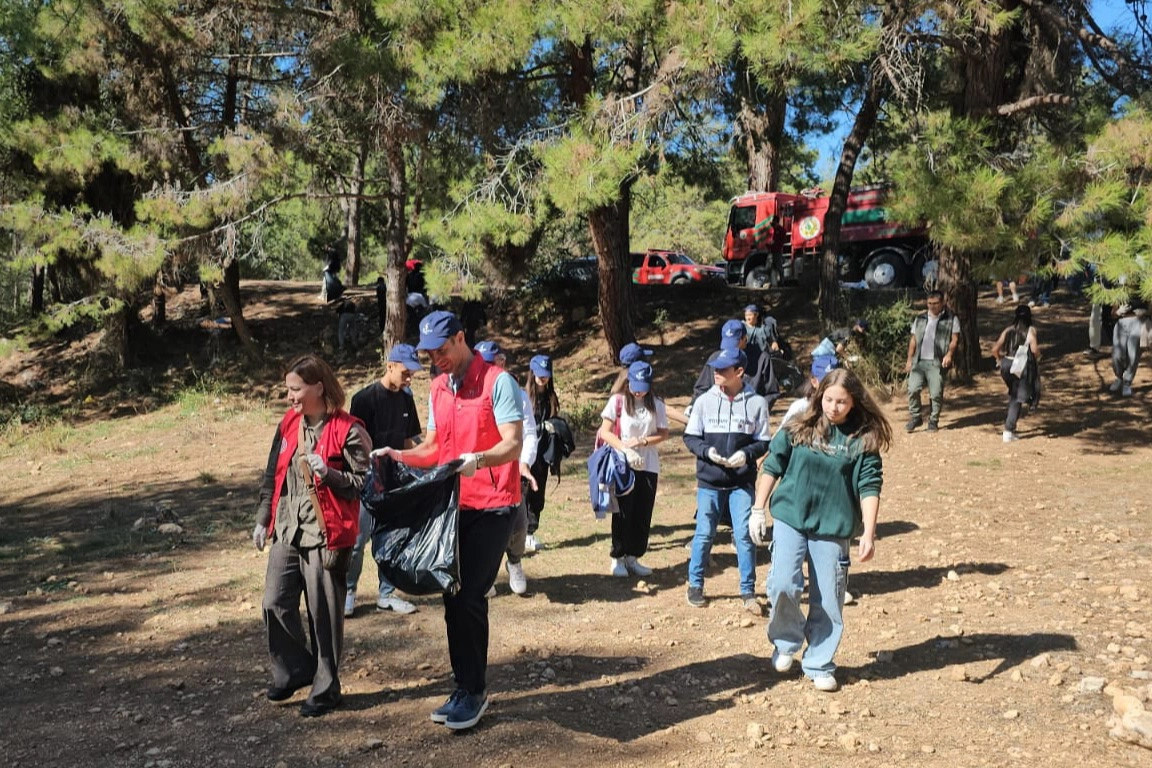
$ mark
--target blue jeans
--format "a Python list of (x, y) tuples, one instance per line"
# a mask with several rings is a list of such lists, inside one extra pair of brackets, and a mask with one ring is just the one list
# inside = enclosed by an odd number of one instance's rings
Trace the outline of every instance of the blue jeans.
[(689, 586), (703, 589), (705, 566), (708, 561), (722, 505), (725, 498), (732, 517), (733, 539), (737, 553), (737, 559), (740, 577), (740, 591), (742, 596), (754, 595), (756, 586), (755, 569), (755, 547), (749, 534), (749, 521), (752, 498), (752, 488), (738, 488), (722, 490), (698, 488), (696, 528), (692, 543), (688, 577)]
[[(365, 549), (371, 539), (372, 530), (375, 524), (375, 519), (365, 507), (361, 504), (359, 520), (359, 533), (351, 553), (347, 576), (347, 590), (355, 593), (362, 571)], [(385, 599), (391, 596), (395, 588), (378, 568), (379, 588), (378, 599)]]
[[(773, 528), (773, 549), (767, 589), (771, 607), (767, 633), (777, 652), (786, 655), (795, 655), (807, 640), (807, 648), (802, 658), (802, 667), (806, 675), (813, 678), (833, 674), (836, 668), (833, 660), (843, 635), (842, 606), (846, 588), (849, 565), (849, 540), (807, 535), (776, 519)], [(803, 565), (806, 560), (808, 564), (809, 582), (809, 613), (805, 618), (800, 605), (804, 584)]]

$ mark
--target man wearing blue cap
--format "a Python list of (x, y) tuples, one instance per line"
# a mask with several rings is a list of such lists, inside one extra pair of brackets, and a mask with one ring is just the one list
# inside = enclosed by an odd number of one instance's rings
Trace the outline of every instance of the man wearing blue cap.
[(385, 448), (384, 453), (413, 467), (431, 467), (459, 460), (460, 479), (458, 550), (460, 589), (454, 594), (443, 594), (448, 645), (456, 689), (446, 702), (431, 713), (431, 720), (458, 731), (476, 726), (489, 704), (486, 680), (489, 632), (487, 592), (494, 582), (513, 526), (521, 495), (519, 462), (522, 439), (523, 412), (516, 382), (510, 374), (487, 362), (468, 347), (460, 321), (451, 312), (435, 311), (421, 319), (418, 349), (427, 351), (433, 364), (441, 371), (430, 387), (427, 441), (415, 447), (401, 451)]
[[(720, 351), (712, 353), (702, 370), (693, 389), (693, 403), (686, 412), (690, 416), (696, 400), (710, 389), (714, 383), (712, 363), (722, 350), (732, 348), (743, 351), (747, 343), (746, 326), (741, 320), (732, 319), (725, 322), (721, 330)], [(744, 369), (744, 382), (750, 386), (753, 392), (762, 396), (770, 408), (772, 404), (779, 396), (779, 385), (776, 379), (769, 355), (761, 355), (754, 369), (746, 362), (749, 367)]]
[[(421, 426), (410, 385), (415, 372), (423, 369), (412, 346), (405, 344), (396, 344), (391, 350), (386, 363), (384, 376), (356, 393), (351, 400), (350, 413), (363, 421), (369, 434), (374, 449), (414, 447), (421, 432)], [(358, 537), (352, 551), (347, 576), (347, 594), (344, 607), (344, 615), (349, 618), (354, 614), (356, 603), (356, 591), (362, 570), (365, 548), (371, 537), (375, 521), (368, 509), (361, 504)], [(381, 611), (391, 610), (399, 614), (410, 614), (417, 609), (412, 603), (396, 596), (392, 585), (381, 570), (378, 575), (377, 609)]]
[(713, 372), (714, 385), (695, 402), (684, 436), (686, 446), (696, 458), (697, 492), (696, 530), (692, 543), (688, 575), (687, 601), (694, 607), (706, 606), (703, 590), (705, 567), (709, 559), (718, 521), (724, 508), (730, 511), (740, 577), (740, 599), (745, 610), (760, 614), (763, 610), (755, 595), (755, 546), (749, 533), (749, 519), (755, 487), (757, 461), (768, 452), (770, 435), (768, 407), (764, 398), (753, 391), (743, 378), (747, 357), (738, 347), (730, 345), (713, 354), (708, 364)]

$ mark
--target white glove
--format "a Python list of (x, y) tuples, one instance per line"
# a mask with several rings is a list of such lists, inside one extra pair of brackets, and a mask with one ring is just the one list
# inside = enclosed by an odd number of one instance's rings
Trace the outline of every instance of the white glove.
[(747, 464), (748, 458), (747, 454), (742, 450), (736, 452), (727, 458), (726, 462), (728, 467), (735, 469), (742, 468)]
[(466, 477), (472, 477), (477, 470), (479, 461), (479, 454), (475, 453), (465, 453), (458, 458), (463, 462), (457, 472)]
[(254, 529), (252, 535), (253, 544), (258, 551), (263, 551), (267, 542), (268, 534), (267, 527), (258, 523)]
[(549, 433), (555, 433), (555, 426), (550, 420), (546, 420), (543, 425), (545, 431)]
[(637, 451), (631, 448), (625, 448), (624, 454), (630, 467), (634, 470), (643, 470), (645, 463), (644, 457)]
[(706, 453), (708, 460), (717, 465), (722, 466), (727, 466), (727, 459), (721, 455), (715, 447), (710, 447)]
[(763, 545), (767, 538), (768, 532), (767, 527), (765, 510), (762, 508), (752, 508), (749, 520), (749, 533), (752, 540), (755, 545)]
[(312, 472), (323, 481), (328, 472), (328, 468), (322, 457), (314, 453), (305, 454), (305, 458)]

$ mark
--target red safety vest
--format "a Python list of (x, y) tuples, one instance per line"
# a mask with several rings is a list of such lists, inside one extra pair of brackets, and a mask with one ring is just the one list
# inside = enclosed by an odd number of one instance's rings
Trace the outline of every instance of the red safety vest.
[[(322, 509), (317, 511), (324, 528), (327, 549), (339, 549), (353, 546), (358, 536), (359, 510), (359, 498), (346, 499), (337, 495), (326, 484), (316, 483), (316, 495)], [(334, 469), (343, 471), (343, 450), (348, 434), (355, 425), (363, 425), (360, 419), (352, 416), (342, 409), (329, 415), (317, 440), (315, 451)], [(282, 420), (279, 429), (281, 440), (275, 475), (275, 486), (272, 499), (272, 517), (268, 529), (273, 531), (275, 524), (275, 516), (282, 490), (286, 487), (286, 477), (289, 465), (297, 451), (299, 426), (302, 415), (289, 410)]]
[[(501, 438), (495, 419), (492, 395), (495, 382), (503, 370), (485, 362), (479, 354), (474, 354), (459, 390), (454, 394), (448, 384), (448, 374), (439, 375), (432, 383), (430, 395), (439, 453), (438, 463), (443, 464), (458, 458), (463, 453), (486, 451), (499, 443)], [(461, 510), (478, 510), (519, 505), (521, 497), (520, 469), (518, 460), (500, 465), (480, 468), (473, 477), (460, 477)]]

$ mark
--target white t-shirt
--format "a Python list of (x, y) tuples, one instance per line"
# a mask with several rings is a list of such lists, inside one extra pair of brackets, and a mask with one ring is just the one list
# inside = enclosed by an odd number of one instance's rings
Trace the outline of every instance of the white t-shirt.
[[(601, 415), (601, 418), (615, 422), (618, 408), (620, 414), (619, 435), (622, 440), (635, 439), (654, 436), (659, 429), (667, 429), (669, 425), (664, 402), (660, 398), (655, 398), (655, 413), (650, 412), (641, 402), (636, 402), (636, 412), (631, 417), (627, 411), (625, 397), (622, 393), (611, 396)], [(658, 473), (660, 469), (659, 454), (655, 446), (637, 446), (634, 448), (644, 459), (643, 471)]]
[[(927, 315), (927, 322), (925, 328), (924, 335), (918, 351), (918, 357), (922, 360), (933, 360), (935, 357), (935, 352), (934, 341), (937, 328), (941, 315), (933, 315), (929, 312)], [(960, 326), (958, 317), (953, 314), (952, 321), (952, 329), (951, 333), (954, 335), (960, 333)], [(912, 326), (912, 333), (915, 334), (915, 320)]]
[(808, 410), (810, 403), (809, 399), (805, 397), (799, 397), (791, 403), (781, 420), (778, 429), (782, 429), (789, 421), (802, 415)]

